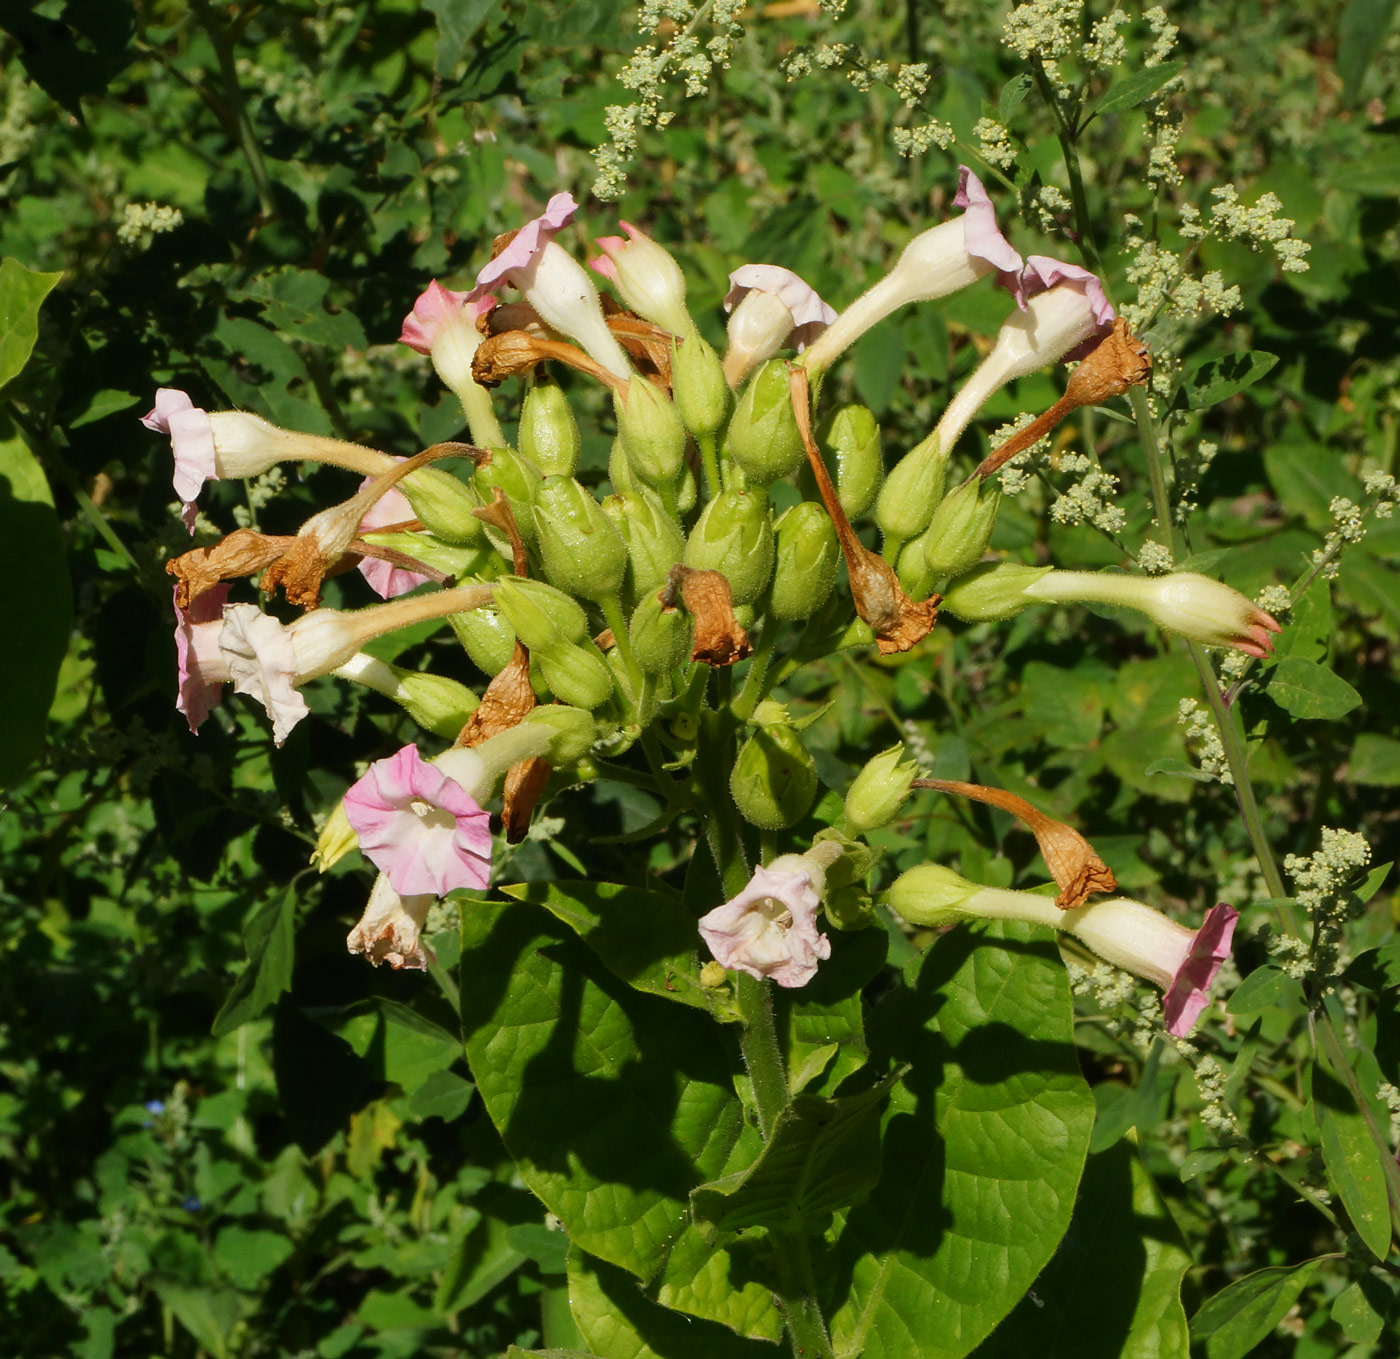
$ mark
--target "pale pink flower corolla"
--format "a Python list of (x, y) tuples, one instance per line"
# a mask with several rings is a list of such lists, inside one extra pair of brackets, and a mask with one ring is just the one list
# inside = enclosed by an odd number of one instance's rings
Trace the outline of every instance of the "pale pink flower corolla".
[(1163, 999), (1167, 1031), (1174, 1036), (1183, 1036), (1190, 1032), (1209, 1001), (1209, 991), (1215, 977), (1230, 954), (1233, 935), (1239, 912), (1221, 902), (1209, 911), (1200, 929), (1193, 934), (1186, 956), (1177, 968), (1165, 991)]
[[(377, 558), (362, 557), (357, 568), (374, 592), (386, 600), (408, 592), (431, 578)], [(403, 493), (392, 487), (364, 514), (359, 523), (360, 536), (416, 518), (411, 505)], [(361, 491), (372, 484), (373, 478), (367, 478), (360, 484)]]
[(686, 280), (678, 264), (668, 251), (630, 223), (622, 221), (621, 226), (627, 237), (600, 237), (596, 243), (605, 253), (590, 261), (591, 267), (614, 286), (628, 308), (645, 319), (675, 334), (685, 336), (693, 327), (686, 305)]
[(168, 435), (171, 440), (174, 463), (172, 480), (175, 491), (182, 503), (182, 519), (190, 533), (194, 534), (197, 511), (197, 498), (205, 482), (218, 479), (214, 433), (208, 412), (195, 406), (189, 395), (178, 389), (157, 389), (154, 408), (140, 420), (150, 430)]
[(295, 686), (298, 674), (296, 648), (289, 628), (254, 605), (243, 603), (224, 608), (220, 645), (235, 691), (252, 697), (262, 704), (273, 725), (275, 743), (281, 747), (292, 730), (311, 711)]
[(434, 279), (415, 301), (412, 311), (404, 318), (399, 341), (425, 355), (431, 355), (436, 344), (449, 332), (465, 325), (477, 334), (476, 321), (495, 306), (497, 298), (488, 292), (473, 300), (471, 294), (448, 289)]
[(431, 893), (402, 896), (395, 892), (387, 876), (381, 872), (377, 878), (361, 918), (347, 938), (347, 951), (364, 955), (374, 967), (387, 962), (393, 969), (426, 970), (428, 962), (421, 940), (421, 933), (436, 897)]
[(724, 299), (725, 310), (731, 314), (728, 324), (728, 347), (724, 362), (724, 374), (731, 387), (736, 387), (752, 369), (786, 347), (794, 347), (800, 352), (813, 343), (837, 315), (799, 275), (778, 265), (746, 264), (729, 274), (730, 288)]
[(357, 834), (362, 852), (387, 876), (394, 890), (404, 897), (425, 894), (440, 896), (459, 888), (480, 888), (488, 885), (492, 845), (488, 815), (457, 781), (423, 759), (412, 743), (386, 759), (377, 761), (344, 796), (346, 817)]
[(830, 940), (817, 929), (816, 916), (820, 901), (820, 869), (791, 854), (755, 870), (751, 880), (738, 895), (707, 913), (697, 925), (714, 958), (724, 967), (761, 979), (770, 977), (780, 986), (793, 989), (805, 985), (816, 974), (818, 962), (830, 957)]
[(176, 620), (175, 638), (177, 653), (178, 681), (177, 710), (186, 716), (190, 729), (193, 734), (220, 700), (222, 685), (231, 678), (219, 644), (223, 621), (223, 607), (232, 586), (222, 582), (199, 595), (186, 610), (178, 604), (180, 586), (174, 586)]
[(571, 222), (578, 205), (567, 192), (552, 196), (544, 213), (518, 230), (505, 248), (478, 273), (476, 286), (468, 296), (473, 302), (508, 284), (518, 288), (544, 324), (576, 341), (593, 359), (615, 376), (629, 381), (634, 371), (622, 348), (607, 326), (598, 292), (586, 270), (552, 239), (555, 233)]
[(984, 260), (1002, 274), (1014, 273), (1022, 269), (1022, 257), (1006, 239), (997, 225), (994, 204), (978, 177), (966, 166), (959, 166), (959, 186), (954, 198), (954, 205), (963, 208), (963, 245), (969, 255)]

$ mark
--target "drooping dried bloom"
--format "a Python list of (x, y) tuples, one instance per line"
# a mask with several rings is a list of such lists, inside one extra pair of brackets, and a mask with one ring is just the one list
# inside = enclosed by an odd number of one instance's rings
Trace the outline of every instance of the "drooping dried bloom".
[(205, 592), (186, 609), (180, 605), (180, 587), (177, 583), (174, 590), (177, 625), (175, 633), (178, 673), (177, 710), (186, 716), (191, 732), (195, 732), (220, 699), (223, 684), (230, 678), (227, 664), (219, 648), (223, 608), (230, 586), (219, 585)]
[(760, 979), (771, 977), (780, 987), (802, 987), (815, 975), (819, 961), (830, 958), (830, 940), (817, 929), (816, 916), (820, 903), (820, 869), (800, 856), (788, 855), (775, 860), (770, 866), (757, 868), (747, 886), (735, 897), (705, 914), (697, 927), (715, 959), (723, 966)]
[(483, 693), (481, 703), (472, 714), (459, 739), (459, 744), (466, 747), (474, 747), (519, 724), (534, 707), (536, 700), (529, 673), (529, 655), (525, 647), (516, 641), (511, 660), (491, 681)]
[(439, 768), (423, 760), (415, 745), (409, 744), (390, 757), (376, 762), (345, 794), (346, 817), (358, 835), (361, 851), (387, 876), (393, 889), (403, 897), (424, 894), (440, 896), (459, 888), (482, 888), (489, 882), (491, 843), (488, 815), (462, 786)]
[(1115, 876), (1080, 832), (1042, 812), (1027, 800), (1002, 789), (958, 781), (917, 778), (912, 785), (968, 797), (999, 808), (1017, 817), (1034, 834), (1048, 869), (1061, 890), (1055, 904), (1064, 911), (1083, 905), (1090, 895), (1113, 890), (1117, 885)]
[(697, 570), (678, 564), (670, 569), (667, 584), (657, 596), (666, 606), (674, 605), (677, 593), (693, 621), (692, 659), (714, 667), (727, 667), (751, 655), (752, 647), (745, 630), (734, 615), (730, 583), (720, 571)]
[(364, 955), (375, 967), (387, 962), (394, 969), (427, 970), (427, 956), (421, 943), (421, 933), (435, 898), (431, 893), (402, 897), (394, 891), (386, 874), (379, 873), (362, 916), (347, 938), (347, 951)]

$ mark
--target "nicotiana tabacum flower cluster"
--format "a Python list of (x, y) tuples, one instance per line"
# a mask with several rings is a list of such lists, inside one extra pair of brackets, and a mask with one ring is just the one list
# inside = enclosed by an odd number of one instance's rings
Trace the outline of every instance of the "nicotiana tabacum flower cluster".
[[(496, 798), (501, 836), (513, 844), (528, 835), (535, 809), (567, 786), (602, 778), (647, 779), (666, 804), (653, 832), (690, 817), (714, 854), (718, 885), (696, 924), (711, 959), (699, 975), (711, 998), (766, 978), (789, 990), (809, 985), (832, 955), (831, 932), (878, 926), (868, 835), (893, 820), (915, 785), (1006, 809), (1035, 835), (1059, 896), (981, 888), (932, 863), (905, 873), (880, 899), (916, 927), (1008, 918), (1044, 925), (1163, 990), (1167, 1029), (1182, 1035), (1197, 1021), (1230, 942), (1235, 912), (1217, 906), (1195, 930), (1118, 895), (1113, 874), (1078, 832), (999, 787), (921, 779), (899, 745), (874, 757), (849, 788), (844, 817), (804, 845), (791, 840), (818, 798), (818, 773), (800, 723), (773, 694), (798, 667), (849, 648), (908, 653), (937, 625), (940, 607), (966, 622), (999, 622), (1035, 605), (1118, 605), (1199, 643), (1265, 657), (1278, 623), (1235, 590), (1201, 575), (1066, 571), (999, 560), (988, 550), (1001, 496), (990, 476), (1079, 407), (1109, 402), (1150, 376), (1150, 358), (1090, 271), (1043, 255), (1024, 256), (999, 228), (994, 205), (977, 176), (962, 168), (951, 217), (915, 235), (885, 276), (838, 312), (780, 262), (750, 262), (732, 272), (725, 353), (713, 350), (688, 310), (686, 277), (674, 255), (631, 222), (595, 240), (587, 263), (562, 243), (578, 208), (566, 192), (497, 246), (469, 288), (431, 281), (404, 316), (401, 342), (424, 354), (462, 406), (466, 437), (402, 455), (276, 427), (250, 412), (202, 410), (186, 392), (162, 388), (145, 423), (172, 440), (175, 488), (192, 534), (202, 487), (211, 480), (259, 477), (283, 461), (320, 461), (353, 473), (344, 498), (285, 536), (243, 527), (173, 558), (179, 706), (194, 732), (214, 714), (226, 684), (264, 706), (279, 745), (309, 712), (301, 687), (327, 674), (376, 691), (402, 706), (424, 735), (373, 763), (326, 818), (314, 859), (324, 871), (356, 846), (379, 873), (348, 946), (378, 965), (428, 967), (423, 924), (438, 898), (491, 885)], [(861, 336), (894, 312), (976, 287), (1005, 289), (1006, 319), (931, 432), (886, 468), (880, 428), (868, 408), (822, 401), (823, 380)], [(1063, 398), (962, 471), (958, 446), (990, 397), (1016, 378), (1073, 362)], [(396, 667), (365, 653), (373, 638), (445, 619), (485, 683)], [(606, 483), (579, 477), (580, 432), (565, 390), (550, 379), (563, 365), (604, 388), (616, 424)], [(520, 375), (528, 379), (514, 446), (506, 441), (492, 389)], [(325, 577), (358, 567), (365, 604), (345, 609), (321, 606)], [(232, 592), (256, 574), (265, 606)]]

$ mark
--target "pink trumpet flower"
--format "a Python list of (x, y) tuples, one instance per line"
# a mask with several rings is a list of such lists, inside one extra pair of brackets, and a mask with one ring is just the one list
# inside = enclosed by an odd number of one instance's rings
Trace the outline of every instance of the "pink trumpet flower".
[(179, 607), (178, 600), (180, 589), (178, 583), (174, 588), (177, 625), (175, 632), (178, 672), (177, 710), (186, 716), (191, 732), (195, 733), (212, 709), (220, 700), (223, 685), (230, 677), (227, 665), (219, 647), (223, 607), (231, 586), (224, 582), (213, 587), (196, 598), (187, 610)]
[(697, 927), (715, 959), (725, 967), (759, 978), (771, 977), (780, 987), (793, 988), (804, 986), (815, 975), (819, 961), (830, 957), (830, 941), (818, 931), (816, 919), (823, 879), (821, 868), (802, 856), (788, 855), (775, 859), (769, 867), (758, 867), (740, 894), (701, 917)]
[(746, 264), (729, 274), (730, 288), (723, 303), (730, 316), (728, 327), (729, 346), (724, 361), (724, 374), (731, 387), (736, 387), (754, 367), (772, 357), (783, 347), (795, 347), (799, 352), (815, 341), (836, 318), (836, 312), (796, 273), (776, 265)]

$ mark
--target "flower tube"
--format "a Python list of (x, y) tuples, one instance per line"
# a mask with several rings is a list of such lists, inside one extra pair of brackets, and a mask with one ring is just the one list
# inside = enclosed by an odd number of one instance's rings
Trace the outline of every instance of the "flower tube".
[(729, 275), (731, 287), (724, 300), (725, 311), (731, 314), (728, 326), (728, 348), (723, 363), (724, 376), (730, 387), (735, 389), (752, 369), (786, 346), (804, 350), (836, 319), (836, 313), (800, 276), (780, 266), (753, 264), (741, 266)]
[(433, 279), (404, 320), (399, 342), (430, 357), (441, 380), (461, 401), (474, 444), (485, 447), (503, 447), (505, 440), (491, 406), (489, 392), (472, 378), (472, 360), (483, 340), (476, 321), (495, 306), (496, 298), (488, 293), (474, 300), (466, 293), (449, 290)]
[(467, 297), (474, 302), (507, 283), (519, 288), (542, 322), (577, 341), (596, 362), (622, 381), (631, 378), (634, 369), (606, 324), (597, 291), (584, 268), (552, 240), (554, 234), (572, 221), (577, 205), (569, 193), (558, 193), (550, 199), (545, 212), (519, 229), (504, 248), (478, 273), (477, 286)]
[(224, 603), (231, 587), (226, 584), (217, 585), (192, 601), (188, 609), (180, 608), (180, 586), (174, 586), (177, 625), (175, 633), (177, 652), (178, 680), (177, 710), (186, 716), (191, 732), (195, 733), (213, 707), (220, 701), (222, 686), (230, 677), (227, 665), (219, 646)]
[(842, 312), (808, 351), (801, 362), (814, 374), (825, 371), (839, 355), (879, 321), (906, 304), (935, 299), (970, 285), (992, 273), (1019, 276), (1024, 260), (997, 228), (994, 207), (979, 179), (965, 166), (960, 167), (959, 187), (953, 205), (965, 208), (964, 213), (918, 235), (907, 245), (894, 269)]
[(1209, 1001), (1210, 984), (1228, 956), (1239, 912), (1223, 903), (1212, 908), (1197, 931), (1180, 925), (1143, 903), (1122, 897), (1062, 911), (1052, 899), (1035, 893), (980, 887), (937, 865), (922, 865), (904, 873), (885, 894), (886, 902), (913, 924), (939, 926), (970, 918), (1021, 920), (1072, 934), (1104, 961), (1140, 976), (1162, 989), (1167, 1032), (1178, 1037), (1189, 1033)]

